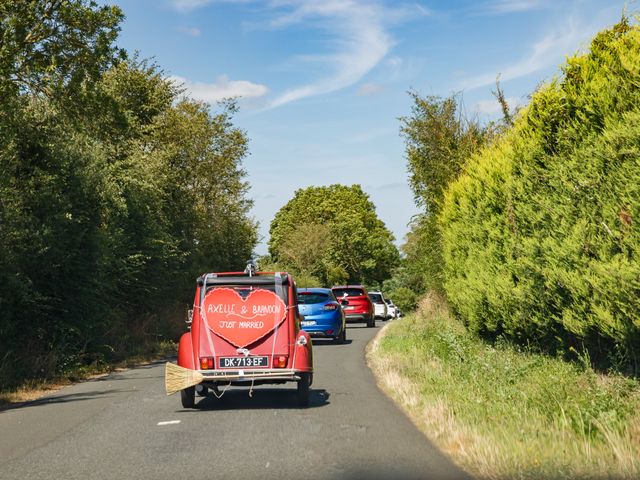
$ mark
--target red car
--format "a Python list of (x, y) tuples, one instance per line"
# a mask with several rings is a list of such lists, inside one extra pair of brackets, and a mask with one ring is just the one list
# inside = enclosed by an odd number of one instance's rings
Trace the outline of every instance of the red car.
[(336, 298), (342, 303), (346, 321), (349, 322), (365, 322), (368, 327), (375, 327), (375, 322), (374, 307), (372, 302), (367, 293), (366, 289), (360, 285), (351, 285), (347, 286), (333, 286), (332, 290)]
[(298, 400), (301, 405), (307, 405), (309, 401), (309, 388), (313, 379), (312, 345), (308, 333), (300, 329), (300, 321), (297, 305), (296, 284), (288, 273), (265, 273), (249, 271), (245, 273), (209, 273), (198, 278), (191, 320), (191, 330), (181, 336), (178, 351), (178, 366), (168, 365), (167, 378), (175, 371), (182, 372), (182, 378), (188, 378), (193, 385), (185, 388), (177, 387), (171, 389), (167, 380), (167, 393), (180, 390), (183, 408), (195, 407), (195, 389), (197, 384), (199, 395), (206, 395), (209, 388), (219, 396), (230, 386), (248, 386), (252, 388), (257, 385), (291, 382), (296, 382)]

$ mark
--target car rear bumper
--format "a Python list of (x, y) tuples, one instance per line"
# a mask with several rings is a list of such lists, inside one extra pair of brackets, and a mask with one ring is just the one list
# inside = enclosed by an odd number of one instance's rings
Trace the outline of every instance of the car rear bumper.
[(283, 369), (237, 370), (198, 370), (204, 377), (204, 382), (214, 382), (218, 381), (225, 382), (242, 382), (256, 380), (268, 380), (276, 382), (283, 381), (296, 381), (300, 380), (300, 371), (289, 369)]
[(316, 323), (313, 325), (302, 325), (301, 328), (312, 336), (318, 336), (333, 337), (340, 334), (342, 327), (342, 317), (338, 314), (331, 315), (323, 315), (305, 316), (305, 322), (312, 321)]

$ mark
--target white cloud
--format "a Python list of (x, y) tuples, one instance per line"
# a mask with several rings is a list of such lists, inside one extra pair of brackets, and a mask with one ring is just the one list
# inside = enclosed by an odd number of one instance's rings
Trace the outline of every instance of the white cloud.
[(494, 0), (480, 7), (483, 12), (491, 14), (501, 14), (517, 12), (528, 11), (543, 8), (548, 2), (544, 0)]
[(278, 28), (306, 21), (316, 22), (314, 25), (328, 32), (336, 38), (335, 42), (339, 47), (337, 52), (315, 57), (315, 61), (327, 64), (331, 73), (317, 81), (286, 91), (271, 102), (269, 106), (274, 107), (312, 96), (333, 92), (355, 84), (377, 65), (391, 49), (393, 42), (384, 25), (384, 9), (378, 5), (368, 4), (353, 0), (326, 0), (322, 2), (300, 0), (287, 2), (294, 5), (293, 11), (274, 20), (271, 25)]
[(263, 85), (244, 80), (231, 80), (224, 76), (218, 77), (215, 83), (194, 82), (182, 77), (177, 76), (173, 76), (172, 79), (175, 83), (183, 86), (191, 97), (205, 102), (212, 103), (228, 98), (236, 97), (249, 98), (254, 98), (263, 96), (267, 94), (268, 88)]
[(191, 27), (181, 26), (176, 29), (180, 32), (193, 37), (199, 37), (202, 33), (200, 29), (196, 27)]
[(455, 90), (471, 90), (494, 84), (498, 73), (500, 78), (504, 82), (529, 75), (543, 69), (560, 63), (565, 55), (572, 53), (579, 47), (580, 43), (590, 38), (597, 28), (587, 28), (577, 25), (575, 21), (571, 20), (563, 26), (562, 30), (548, 35), (532, 45), (527, 56), (508, 66), (498, 67), (493, 71), (465, 79), (456, 86)]

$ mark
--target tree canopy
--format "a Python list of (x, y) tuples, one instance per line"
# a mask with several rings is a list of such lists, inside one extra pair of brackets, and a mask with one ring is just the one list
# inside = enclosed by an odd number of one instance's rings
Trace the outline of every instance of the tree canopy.
[(293, 198), (278, 211), (270, 227), (269, 252), (279, 264), (295, 272), (313, 276), (325, 285), (347, 282), (364, 283), (370, 285), (379, 285), (390, 276), (391, 269), (397, 264), (399, 256), (391, 233), (377, 216), (374, 205), (359, 185), (345, 186), (339, 185), (302, 188), (296, 191)]

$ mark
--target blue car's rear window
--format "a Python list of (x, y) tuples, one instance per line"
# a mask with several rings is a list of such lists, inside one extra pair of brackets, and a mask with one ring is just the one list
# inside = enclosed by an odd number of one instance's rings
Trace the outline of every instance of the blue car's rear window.
[(329, 295), (323, 293), (307, 292), (298, 292), (298, 300), (300, 304), (311, 304), (324, 303), (330, 300)]

